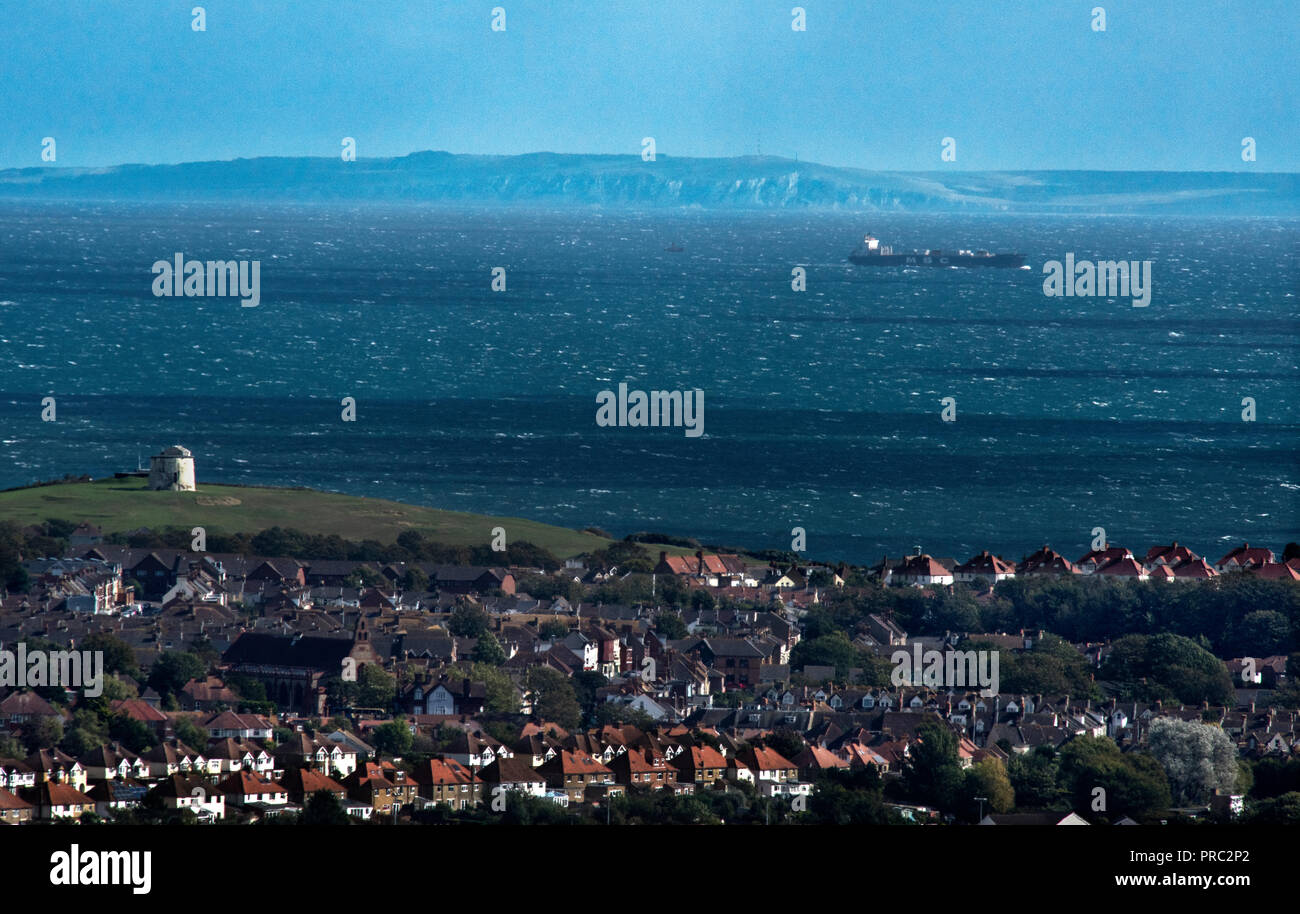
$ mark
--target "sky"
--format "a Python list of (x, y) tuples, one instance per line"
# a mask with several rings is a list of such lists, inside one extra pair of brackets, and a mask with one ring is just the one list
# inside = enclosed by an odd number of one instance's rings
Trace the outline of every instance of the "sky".
[[(643, 137), (653, 137), (659, 154), (707, 157), (765, 153), (836, 165), (889, 170), (990, 170), (1055, 169), (1300, 171), (1300, 2), (1270, 0), (996, 0), (804, 0), (806, 31), (791, 30), (793, 0), (422, 0), (213, 1), (205, 3), (206, 32), (192, 30), (194, 0), (0, 1), (0, 167), (42, 167), (42, 138), (54, 137), (57, 166), (165, 163), (276, 155), (338, 155), (343, 137), (354, 137), (361, 158), (439, 149), (460, 153), (640, 153)], [(1244, 137), (1255, 140), (1256, 162), (1241, 160)], [(505, 9), (505, 32), (490, 28), (496, 6)], [(1096, 6), (1105, 8), (1106, 31), (1093, 31)], [(955, 162), (940, 158), (946, 137), (954, 139)]]

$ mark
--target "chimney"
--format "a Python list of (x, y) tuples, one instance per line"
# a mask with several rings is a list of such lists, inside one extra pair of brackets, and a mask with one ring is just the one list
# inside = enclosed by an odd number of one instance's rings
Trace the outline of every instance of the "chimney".
[(661, 550), (659, 556), (659, 560), (660, 564), (666, 563), (667, 554), (666, 550)]

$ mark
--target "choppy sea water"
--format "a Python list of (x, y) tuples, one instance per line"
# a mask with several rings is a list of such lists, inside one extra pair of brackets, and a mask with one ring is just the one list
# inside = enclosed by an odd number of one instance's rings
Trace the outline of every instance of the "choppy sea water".
[[(106, 475), (175, 442), (195, 451), (200, 481), (304, 486), (622, 533), (651, 529), (752, 548), (789, 548), (792, 526), (805, 527), (811, 555), (865, 561), (915, 546), (961, 558), (986, 547), (1014, 558), (1047, 542), (1070, 555), (1087, 551), (1093, 526), (1134, 550), (1175, 539), (1216, 558), (1234, 541), (1280, 546), (1300, 536), (1300, 370), (1298, 366), (1300, 221), (1268, 219), (1190, 219), (478, 210), (421, 207), (3, 204), (0, 208), (0, 487), (76, 473)], [(180, 251), (190, 258), (261, 260), (261, 306), (242, 309), (236, 299), (154, 298), (150, 265)], [(703, 389), (706, 435), (690, 439), (679, 429), (597, 428), (595, 394), (622, 381), (641, 389)], [(1152, 302), (1044, 296), (1042, 264), (1070, 252), (1080, 259), (1153, 260)], [(1031, 270), (874, 270), (846, 264), (845, 255), (867, 230), (897, 248), (979, 248), (1026, 253)], [(358, 422), (340, 422), (342, 397), (356, 397)], [(58, 421), (40, 421), (43, 396), (57, 397)], [(807, 268), (807, 292), (791, 291), (792, 267)], [(941, 398), (955, 397), (957, 421), (941, 422)], [(1255, 398), (1257, 421), (1242, 422), (1242, 398)], [(490, 289), (494, 266), (506, 268), (506, 291)]]

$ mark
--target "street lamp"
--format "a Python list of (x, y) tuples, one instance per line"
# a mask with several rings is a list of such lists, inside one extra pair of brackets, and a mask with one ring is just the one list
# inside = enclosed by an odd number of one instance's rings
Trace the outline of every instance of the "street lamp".
[(984, 802), (987, 802), (988, 798), (984, 797), (974, 797), (974, 799), (979, 802), (979, 816), (977, 820), (977, 825), (983, 818), (982, 808)]

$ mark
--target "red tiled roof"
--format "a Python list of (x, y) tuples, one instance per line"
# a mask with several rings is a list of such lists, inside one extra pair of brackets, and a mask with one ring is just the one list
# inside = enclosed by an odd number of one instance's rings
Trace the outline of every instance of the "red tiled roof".
[(1232, 550), (1218, 561), (1215, 566), (1232, 564), (1239, 565), (1256, 565), (1274, 561), (1274, 555), (1271, 550), (1260, 547), (1250, 547), (1248, 543), (1243, 543), (1243, 545)]
[(1145, 569), (1134, 559), (1130, 557), (1124, 557), (1110, 562), (1098, 568), (1096, 573), (1110, 576), (1133, 577), (1140, 577), (1146, 574)]
[(300, 769), (299, 776), (304, 795), (310, 795), (316, 792), (324, 790), (336, 794), (343, 794), (347, 791), (341, 784), (329, 777), (313, 769)]
[(808, 746), (795, 760), (803, 768), (831, 769), (848, 767), (849, 762), (821, 746)]
[(609, 773), (609, 769), (603, 764), (588, 754), (562, 750), (559, 754), (559, 765), (564, 774), (586, 774)]
[(1074, 565), (1061, 555), (1045, 545), (1040, 549), (1025, 559), (1019, 572), (1023, 574), (1040, 574), (1044, 573), (1057, 574), (1074, 574), (1079, 572)]
[(929, 555), (920, 555), (918, 556), (910, 556), (892, 570), (892, 575), (916, 577), (921, 576), (937, 577), (948, 576), (952, 574), (944, 566)]
[(115, 700), (110, 704), (114, 711), (125, 714), (132, 719), (145, 723), (164, 723), (168, 720), (167, 716), (142, 700), (138, 699)]
[(1183, 561), (1194, 560), (1199, 557), (1189, 549), (1176, 541), (1168, 545), (1160, 545), (1151, 547), (1146, 554), (1144, 561), (1149, 564), (1153, 563), (1159, 560), (1166, 564), (1176, 564)]
[(454, 760), (439, 759), (430, 759), (426, 764), (418, 767), (413, 778), (422, 785), (455, 785), (471, 783), (471, 773)]
[(798, 767), (770, 747), (751, 747), (749, 751), (745, 753), (747, 759), (753, 759), (752, 767), (758, 770), (784, 770), (793, 769)]
[(1217, 571), (1202, 558), (1179, 563), (1173, 570), (1176, 577), (1183, 578), (1208, 578), (1217, 576)]
[(22, 799), (5, 788), (0, 787), (0, 810), (14, 810), (33, 809), (32, 805)]
[(955, 571), (966, 574), (985, 574), (1002, 575), (1014, 573), (1014, 566), (986, 550), (972, 557), (966, 562), (958, 566)]
[(690, 758), (692, 768), (696, 769), (725, 768), (727, 759), (719, 752), (709, 745), (690, 747), (684, 755)]
[(53, 782), (43, 782), (38, 788), (43, 801), (48, 796), (49, 805), (56, 806), (94, 805), (94, 800), (85, 794), (69, 785)]
[(285, 794), (284, 789), (279, 785), (265, 779), (253, 772), (241, 770), (233, 773), (218, 786), (223, 793), (244, 795)]
[(1252, 573), (1269, 580), (1300, 580), (1300, 573), (1288, 564), (1276, 563), (1266, 563), (1252, 568)]
[(1090, 551), (1075, 563), (1077, 566), (1091, 563), (1099, 566), (1127, 558), (1131, 558), (1132, 554), (1128, 549), (1116, 546), (1111, 546), (1108, 542), (1103, 549)]

